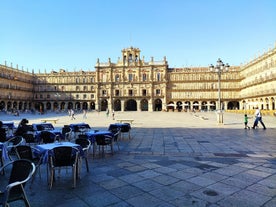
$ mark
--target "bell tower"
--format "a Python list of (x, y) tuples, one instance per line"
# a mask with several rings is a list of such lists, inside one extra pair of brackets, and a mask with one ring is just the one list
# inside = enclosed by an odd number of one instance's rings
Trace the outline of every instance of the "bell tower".
[(123, 64), (127, 66), (130, 65), (138, 65), (140, 61), (140, 49), (138, 48), (129, 47), (131, 48), (127, 48), (122, 50)]

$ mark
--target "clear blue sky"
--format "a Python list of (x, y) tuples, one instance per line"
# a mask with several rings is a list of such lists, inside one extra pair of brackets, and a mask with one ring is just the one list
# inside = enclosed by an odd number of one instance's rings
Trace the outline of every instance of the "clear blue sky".
[(10, 0), (0, 0), (0, 63), (4, 64), (5, 60), (9, 66), (12, 61), (14, 68), (17, 63), (20, 69), (24, 66), (24, 70), (32, 70), (44, 72), (45, 68), (49, 72), (53, 69), (57, 71), (61, 68), (71, 71), (86, 70), (93, 70), (98, 57), (103, 62), (107, 62), (110, 57), (112, 62), (117, 62), (118, 57), (121, 57), (121, 50), (131, 46), (140, 48), (142, 57), (143, 55), (148, 62), (152, 56), (156, 61), (161, 60), (166, 56), (170, 67), (203, 66), (214, 64), (219, 57), (231, 65), (238, 65), (248, 61), (266, 50), (275, 46), (276, 38), (276, 0), (140, 0), (134, 1), (124, 0)]

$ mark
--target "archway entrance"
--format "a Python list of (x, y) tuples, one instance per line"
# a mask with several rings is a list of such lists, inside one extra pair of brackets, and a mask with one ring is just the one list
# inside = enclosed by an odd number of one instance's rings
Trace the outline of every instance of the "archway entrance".
[(121, 101), (118, 99), (114, 101), (114, 111), (121, 111)]
[(144, 99), (142, 100), (141, 101), (141, 111), (148, 111), (148, 100)]
[(127, 101), (126, 104), (125, 111), (137, 111), (137, 102), (133, 99), (131, 99)]
[(100, 109), (98, 110), (102, 111), (106, 111), (108, 107), (108, 101), (105, 99), (101, 101)]
[(162, 111), (162, 101), (160, 99), (156, 99), (154, 103), (154, 111)]

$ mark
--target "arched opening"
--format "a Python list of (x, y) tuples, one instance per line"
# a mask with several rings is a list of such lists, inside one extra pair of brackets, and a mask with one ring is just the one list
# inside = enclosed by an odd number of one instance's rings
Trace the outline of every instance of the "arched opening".
[(198, 101), (194, 101), (196, 102), (193, 102), (193, 110), (199, 110), (200, 103), (199, 105)]
[(273, 97), (271, 99), (271, 106), (272, 110), (275, 110), (275, 101)]
[(4, 101), (1, 101), (0, 105), (0, 109), (1, 111), (5, 109), (5, 105), (6, 106)]
[[(52, 103), (48, 102), (46, 104), (46, 110), (51, 110), (51, 104)], [(43, 108), (44, 108), (44, 107), (43, 106)], [(43, 110), (44, 112), (44, 109)]]
[(90, 108), (91, 110), (95, 110), (95, 102), (91, 102), (90, 104)]
[(144, 99), (142, 100), (141, 101), (141, 111), (148, 111), (148, 100)]
[(59, 110), (58, 102), (54, 102), (53, 107), (53, 109), (54, 111)]
[(201, 110), (203, 111), (207, 111), (208, 110), (208, 106), (206, 101), (203, 101), (202, 104)]
[(68, 109), (73, 109), (73, 104), (74, 103), (70, 102), (68, 104)]
[(13, 109), (17, 109), (17, 102), (13, 102)]
[(20, 102), (19, 101), (18, 110), (22, 110), (23, 108), (23, 104), (24, 103)]
[(121, 101), (118, 99), (114, 101), (114, 111), (121, 111)]
[(64, 110), (65, 108), (65, 102), (62, 102), (60, 106), (61, 108), (59, 109)]
[(88, 103), (87, 102), (83, 102), (82, 108), (83, 110), (87, 110), (88, 108)]
[(129, 99), (131, 100), (126, 101), (125, 111), (137, 111), (137, 102), (133, 99)]
[(162, 111), (162, 101), (160, 99), (156, 99), (154, 103), (154, 111)]
[(7, 104), (7, 110), (10, 111), (11, 111), (12, 107), (12, 103), (9, 101)]
[(81, 103), (80, 102), (76, 102), (75, 105), (75, 109), (78, 111), (82, 110), (81, 109)]
[(106, 111), (108, 107), (108, 101), (105, 99), (101, 101), (100, 109), (98, 110), (102, 111)]
[(179, 111), (177, 112), (181, 112), (183, 108), (182, 102), (180, 101), (179, 100), (176, 104), (176, 109)]
[(239, 109), (239, 102), (235, 101), (230, 101), (232, 102), (228, 102), (227, 107), (227, 109), (232, 110)]

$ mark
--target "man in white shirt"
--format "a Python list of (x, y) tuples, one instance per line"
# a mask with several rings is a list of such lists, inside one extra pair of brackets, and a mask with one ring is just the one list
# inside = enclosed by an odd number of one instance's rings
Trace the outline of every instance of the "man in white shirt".
[(262, 125), (264, 130), (265, 129), (266, 129), (265, 125), (262, 120), (261, 110), (257, 107), (255, 113), (255, 119), (254, 124), (252, 128), (255, 129), (255, 128), (258, 124), (259, 121)]

